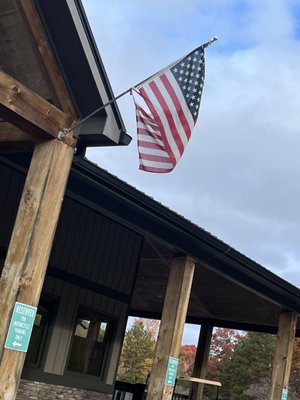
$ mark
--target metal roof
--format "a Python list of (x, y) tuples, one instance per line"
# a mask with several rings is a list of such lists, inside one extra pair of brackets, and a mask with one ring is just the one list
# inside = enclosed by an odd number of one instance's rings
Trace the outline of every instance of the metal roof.
[[(185, 253), (193, 257), (197, 260), (188, 311), (187, 322), (240, 329), (276, 333), (278, 320), (281, 312), (287, 310), (300, 312), (300, 290), (206, 231), (155, 200), (89, 161), (80, 157), (75, 157), (67, 186), (66, 198), (77, 200), (76, 212), (72, 212), (72, 230), (76, 228), (87, 208), (95, 214), (113, 221), (116, 226), (124, 227), (143, 239), (132, 295), (128, 297), (131, 315), (152, 318), (160, 318), (169, 274), (169, 266), (174, 255)], [(29, 156), (19, 154), (0, 157), (0, 161), (25, 174), (29, 161)], [(80, 270), (84, 275), (89, 266), (84, 264), (76, 266), (76, 274), (73, 279), (72, 268), (68, 273), (68, 280), (72, 279), (78, 283), (83, 282), (91, 290), (97, 290), (95, 282), (80, 279)], [(93, 243), (97, 242), (96, 238), (92, 241), (85, 241), (81, 245), (80, 253), (84, 254), (88, 251), (95, 251)], [(59, 223), (56, 237), (62, 237), (61, 229), (70, 229), (67, 223)], [(300, 336), (300, 320), (298, 322), (296, 335)], [(48, 273), (53, 275), (53, 268), (51, 264)], [(136, 270), (136, 263), (130, 267)], [(63, 221), (68, 221), (62, 213)], [(19, 190), (15, 184), (15, 190)]]
[(289, 309), (300, 313), (300, 290), (206, 231), (143, 193), (85, 159), (80, 159), (73, 164), (68, 190), (80, 192), (100, 209), (113, 218), (144, 235), (145, 241), (131, 306), (133, 314), (156, 317), (160, 315), (168, 273), (168, 263), (176, 253), (186, 253), (198, 260), (188, 315), (189, 322), (200, 323), (206, 321), (217, 325), (234, 327), (238, 329), (252, 328), (252, 329), (275, 332), (280, 311)]

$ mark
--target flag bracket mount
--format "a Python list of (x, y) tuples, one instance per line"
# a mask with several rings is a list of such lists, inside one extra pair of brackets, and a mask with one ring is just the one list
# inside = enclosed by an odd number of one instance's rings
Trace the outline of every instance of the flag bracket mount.
[(66, 137), (70, 130), (68, 128), (64, 128), (60, 130), (59, 131), (57, 137), (60, 141), (64, 140), (65, 136)]
[[(131, 87), (117, 96), (113, 98), (91, 113), (85, 117), (79, 120), (70, 127), (59, 130), (58, 135), (58, 140), (62, 140), (66, 137), (68, 133), (80, 125), (100, 111), (109, 105), (113, 103), (121, 97), (130, 92), (135, 88)], [(205, 48), (209, 46), (213, 43), (219, 39), (218, 36), (214, 36), (208, 41), (202, 45)], [(148, 80), (151, 77), (149, 77), (138, 84), (133, 86), (138, 86)]]

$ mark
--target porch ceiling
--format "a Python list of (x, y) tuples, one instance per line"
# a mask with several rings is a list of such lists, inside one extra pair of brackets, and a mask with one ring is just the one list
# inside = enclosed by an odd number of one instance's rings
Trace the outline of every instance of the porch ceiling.
[[(53, 0), (49, 2), (40, 0), (0, 0), (0, 69), (58, 108), (71, 115), (73, 120), (81, 119), (97, 109), (113, 97), (113, 93), (109, 83), (80, 0)], [(79, 138), (78, 148), (84, 148), (90, 146), (128, 145), (132, 139), (127, 133), (117, 106), (114, 103), (99, 112), (75, 130), (75, 136)], [(9, 152), (12, 146), (5, 143), (5, 151)], [(24, 150), (23, 143), (19, 150)]]
[[(87, 193), (88, 187), (93, 186), (94, 191), (89, 194), (90, 201), (101, 205), (101, 209), (113, 219), (142, 235), (144, 239), (130, 306), (130, 315), (152, 318), (160, 318), (169, 274), (169, 266), (175, 254), (187, 254), (197, 260), (188, 311), (187, 322), (199, 324), (204, 323), (244, 330), (250, 330), (276, 333), (280, 313), (285, 310), (300, 312), (300, 290), (212, 235), (156, 201), (88, 161), (81, 159), (73, 165), (69, 190)], [(298, 319), (297, 335), (300, 336), (300, 319)]]
[[(265, 295), (257, 293), (249, 288), (234, 281), (229, 277), (214, 271), (208, 260), (199, 261), (196, 265), (188, 311), (187, 322), (198, 324), (210, 324), (216, 327), (225, 327), (243, 330), (249, 330), (276, 333), (279, 316), (284, 307), (267, 299)], [(175, 249), (172, 250), (165, 245), (154, 240), (145, 239), (135, 284), (131, 305), (130, 315), (139, 317), (154, 318), (160, 319), (168, 280), (169, 268)], [(300, 336), (300, 322), (298, 319), (297, 336)]]
[[(142, 249), (139, 245), (134, 254), (140, 254), (139, 261), (125, 260), (121, 270), (126, 267), (135, 281), (121, 297), (119, 288), (110, 289), (110, 295), (121, 301), (129, 302), (130, 306), (129, 315), (153, 318), (161, 317), (171, 261), (176, 253), (189, 254), (197, 260), (188, 311), (187, 322), (239, 329), (276, 333), (280, 313), (285, 310), (300, 312), (300, 290), (235, 250), (215, 237), (112, 175), (86, 160), (78, 158), (73, 164), (68, 186), (67, 197), (74, 198), (78, 203), (75, 210), (67, 209), (72, 226), (76, 226), (79, 232), (85, 232), (84, 228), (88, 218), (81, 208), (84, 204), (101, 218), (105, 217), (113, 222), (115, 229), (111, 230), (110, 240), (106, 246), (111, 246), (111, 241), (121, 247), (119, 236), (111, 234), (122, 229), (128, 230), (143, 239)], [(76, 277), (76, 284), (85, 285), (90, 290), (108, 295), (109, 291), (103, 291), (104, 279), (95, 282), (93, 270), (97, 273), (97, 266), (81, 264), (74, 251), (65, 247), (60, 235), (66, 237), (62, 228), (68, 231), (70, 223), (62, 215), (63, 224), (59, 224), (57, 233), (59, 248), (65, 251), (69, 267), (65, 275), (60, 272), (60, 278), (69, 280)], [(71, 244), (83, 255), (103, 247), (97, 241), (88, 239), (94, 236), (94, 232), (84, 233), (84, 241), (77, 235), (77, 242)], [(13, 166), (22, 165), (26, 168), (29, 162), (28, 157), (14, 156), (2, 157), (3, 162)], [(119, 273), (115, 276), (122, 288), (122, 279), (128, 280), (128, 272), (123, 279)], [(58, 263), (52, 258), (53, 267), (59, 267), (61, 251), (56, 256)], [(300, 320), (298, 319), (297, 336), (300, 336)], [(67, 268), (62, 259), (60, 268)], [(102, 259), (104, 265), (109, 265), (108, 260)], [(53, 269), (49, 268), (48, 274), (53, 275)], [(18, 185), (12, 187), (19, 193)], [(126, 243), (122, 248), (128, 247), (128, 237)], [(0, 268), (2, 255), (0, 250)], [(85, 260), (86, 256), (79, 258)]]

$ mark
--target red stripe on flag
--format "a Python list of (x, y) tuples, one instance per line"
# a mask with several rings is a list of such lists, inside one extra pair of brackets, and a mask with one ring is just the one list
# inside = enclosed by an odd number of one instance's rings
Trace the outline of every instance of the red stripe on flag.
[[(163, 83), (172, 100), (175, 107), (183, 128), (186, 134), (188, 141), (191, 135), (191, 129), (190, 127), (184, 111), (181, 106), (181, 102), (180, 102), (176, 93), (173, 87), (170, 82), (166, 76), (167, 75), (161, 75), (161, 80)], [(186, 111), (190, 113), (189, 109)]]
[(139, 169), (144, 171), (158, 173), (165, 173), (169, 172), (173, 170), (173, 168), (159, 168), (155, 167), (145, 166), (142, 164), (140, 164)]
[(146, 160), (159, 162), (164, 163), (170, 163), (170, 161), (168, 157), (166, 157), (155, 155), (147, 154), (143, 153), (142, 159)]
[(170, 160), (173, 166), (177, 165), (176, 164), (176, 159), (171, 148), (167, 139), (163, 124), (155, 108), (152, 103), (143, 87), (142, 87), (139, 92), (145, 101), (154, 117), (155, 121), (156, 121), (160, 131), (165, 148), (170, 157)]
[(167, 154), (167, 153), (162, 146), (156, 143), (142, 140), (143, 139), (138, 139), (138, 146), (144, 147), (146, 148), (158, 150), (163, 151)]
[(153, 138), (157, 140), (163, 141), (162, 140), (162, 139), (160, 135), (160, 134), (155, 133), (151, 131), (151, 132), (145, 128), (138, 128), (138, 136), (139, 134), (141, 135), (145, 135), (149, 136), (149, 135)]
[(151, 88), (161, 107), (168, 121), (169, 126), (179, 152), (181, 157), (184, 150), (184, 148), (182, 140), (180, 135), (177, 129), (172, 115), (172, 111), (169, 108), (169, 107), (160, 91), (160, 90), (157, 86), (155, 81), (149, 83), (149, 87)]

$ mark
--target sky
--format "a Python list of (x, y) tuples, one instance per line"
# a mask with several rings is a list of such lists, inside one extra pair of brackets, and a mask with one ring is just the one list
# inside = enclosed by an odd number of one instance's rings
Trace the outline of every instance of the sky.
[(300, 161), (299, 153), (300, 145), (299, 125), (300, 105), (300, 0), (188, 0), (184, 1), (172, 0), (114, 0), (110, 2), (82, 0), (114, 93), (117, 95), (173, 62), (217, 34), (219, 40), (206, 49), (206, 77), (197, 124), (183, 156), (173, 172), (166, 174), (155, 174), (139, 171), (134, 107), (129, 95), (123, 96), (118, 103), (127, 131), (134, 138), (128, 147), (88, 149), (87, 158), (198, 225), (231, 246), (296, 286), (300, 288), (300, 187), (299, 183)]

